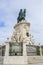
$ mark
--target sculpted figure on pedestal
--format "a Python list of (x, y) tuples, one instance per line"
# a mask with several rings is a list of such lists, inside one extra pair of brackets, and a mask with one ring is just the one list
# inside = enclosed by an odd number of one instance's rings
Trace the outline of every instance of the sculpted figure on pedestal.
[(23, 20), (25, 20), (26, 13), (26, 9), (22, 10), (24, 9), (20, 9), (20, 11), (17, 19), (17, 23), (18, 23)]

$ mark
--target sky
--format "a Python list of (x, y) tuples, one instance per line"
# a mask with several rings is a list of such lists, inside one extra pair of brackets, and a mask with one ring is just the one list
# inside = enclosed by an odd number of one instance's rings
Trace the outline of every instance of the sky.
[(43, 44), (43, 0), (0, 0), (0, 44), (4, 44), (7, 37), (9, 37), (9, 39), (12, 35), (14, 29), (13, 28), (16, 23), (17, 23), (17, 17), (20, 10), (20, 9), (24, 9), (25, 7), (26, 11), (26, 19), (28, 23), (29, 21), (31, 25), (30, 28), (30, 32), (28, 33), (31, 33), (34, 37), (34, 39), (37, 45), (38, 44), (40, 43)]

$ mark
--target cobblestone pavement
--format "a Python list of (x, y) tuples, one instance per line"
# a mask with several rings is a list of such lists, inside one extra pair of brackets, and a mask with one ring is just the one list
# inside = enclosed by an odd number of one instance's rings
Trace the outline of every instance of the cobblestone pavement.
[(43, 63), (37, 63), (35, 64), (27, 64), (30, 65), (43, 65)]
[[(37, 63), (35, 64), (27, 64), (30, 65), (43, 65), (43, 63)], [(4, 65), (2, 64), (0, 64), (0, 65)], [(7, 65), (8, 65), (8, 64), (7, 63)], [(11, 63), (11, 65), (12, 65), (12, 64)]]
[[(0, 57), (0, 65), (3, 65), (3, 61), (2, 63), (3, 60), (3, 57)], [(43, 65), (43, 63), (37, 63), (35, 64), (27, 64), (30, 65)]]
[(38, 63), (36, 64), (27, 64), (30, 65), (43, 65), (43, 63)]

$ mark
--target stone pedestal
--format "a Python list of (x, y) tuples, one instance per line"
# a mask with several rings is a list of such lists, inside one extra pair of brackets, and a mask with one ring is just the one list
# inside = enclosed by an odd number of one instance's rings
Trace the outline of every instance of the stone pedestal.
[(23, 55), (25, 64), (28, 64), (27, 60), (27, 56), (26, 47), (26, 42), (23, 42)]
[(23, 56), (27, 56), (26, 47), (26, 43), (23, 43)]
[(29, 33), (30, 25), (30, 23), (24, 20), (23, 20), (19, 23), (18, 23), (14, 26), (14, 30), (15, 30), (13, 33), (14, 38), (18, 41), (22, 42), (22, 40), (26, 37), (27, 37), (26, 33)]
[(5, 42), (6, 45), (5, 50), (4, 62), (3, 61), (4, 65), (6, 61), (7, 63), (6, 59), (7, 61), (7, 57), (9, 57), (9, 38), (7, 38), (7, 40)]
[(25, 21), (26, 20), (22, 20), (21, 22), (16, 24), (14, 27), (15, 31), (14, 31), (12, 36), (13, 38), (13, 40), (14, 38), (16, 42), (23, 42), (23, 56), (9, 56), (9, 41), (6, 42), (6, 48), (5, 52), (4, 63), (5, 65), (7, 64), (11, 65), (9, 64), (24, 64), (22, 65), (28, 64), (27, 59), (26, 44), (27, 43), (22, 41), (27, 37), (29, 37), (25, 34), (29, 32), (30, 27), (30, 23)]
[(42, 52), (41, 45), (40, 46), (40, 56), (42, 56)]
[(9, 42), (6, 42), (5, 54), (6, 57), (9, 56)]

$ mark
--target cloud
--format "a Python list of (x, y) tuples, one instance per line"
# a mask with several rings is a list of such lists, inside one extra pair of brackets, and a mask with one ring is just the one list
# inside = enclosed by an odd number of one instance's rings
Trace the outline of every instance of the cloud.
[[(31, 23), (30, 30), (30, 31), (38, 42), (41, 41), (39, 42), (43, 43), (42, 38), (43, 40), (43, 0), (0, 0), (0, 43), (4, 43), (4, 42), (7, 37), (11, 37), (13, 31), (13, 27), (17, 22), (17, 17), (20, 9), (23, 8), (21, 9), (26, 8), (26, 20)], [(41, 36), (41, 34), (42, 34), (42, 35)]]
[(0, 22), (0, 27), (5, 27), (5, 23), (4, 22)]

